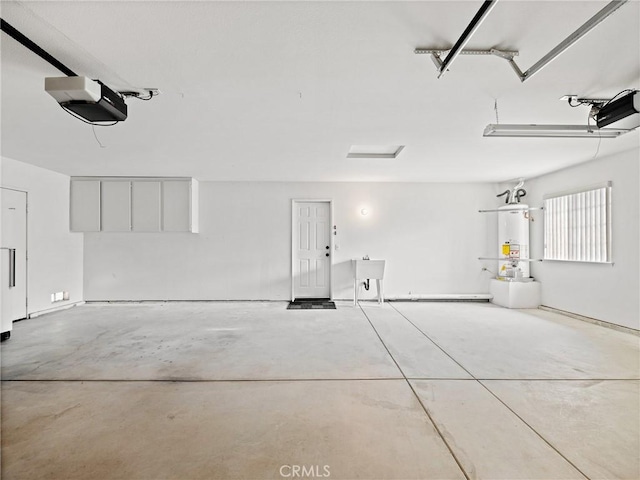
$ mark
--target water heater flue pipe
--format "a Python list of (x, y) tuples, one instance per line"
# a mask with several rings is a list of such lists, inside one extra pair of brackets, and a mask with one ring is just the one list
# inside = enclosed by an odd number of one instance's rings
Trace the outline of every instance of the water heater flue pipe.
[(507, 195), (505, 203), (508, 204), (516, 204), (520, 203), (520, 199), (526, 195), (526, 189), (522, 188), (524, 184), (524, 180), (520, 179), (519, 183), (510, 190), (509, 189), (495, 196), (498, 198)]
[(520, 188), (516, 190), (515, 197), (517, 199), (517, 203), (521, 202), (520, 201), (520, 198), (525, 196), (527, 192), (526, 191), (525, 189), (521, 188)]
[(505, 195), (507, 195), (505, 202), (506, 204), (510, 204), (511, 194), (510, 190), (505, 190), (505, 191), (495, 196), (497, 197), (501, 197)]

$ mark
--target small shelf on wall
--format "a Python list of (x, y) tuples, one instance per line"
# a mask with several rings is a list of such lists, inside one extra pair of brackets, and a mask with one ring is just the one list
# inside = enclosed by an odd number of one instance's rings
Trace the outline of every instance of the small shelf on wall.
[(77, 232), (198, 232), (198, 181), (188, 177), (72, 177), (70, 187), (70, 231)]
[(505, 261), (509, 261), (528, 262), (541, 262), (544, 260), (542, 259), (526, 259), (502, 257), (478, 257), (478, 260), (486, 260)]
[(520, 208), (519, 209), (517, 205), (513, 208), (508, 208), (488, 209), (484, 209), (478, 210), (479, 213), (483, 213), (504, 212), (512, 212), (516, 211), (518, 212), (522, 211), (524, 212), (544, 210), (544, 207), (530, 207)]

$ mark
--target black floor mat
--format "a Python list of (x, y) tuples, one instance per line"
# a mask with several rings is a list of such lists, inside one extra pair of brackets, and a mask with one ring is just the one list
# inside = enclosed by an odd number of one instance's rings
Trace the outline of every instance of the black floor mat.
[(289, 303), (286, 309), (336, 309), (335, 302), (324, 299), (305, 300), (299, 299)]

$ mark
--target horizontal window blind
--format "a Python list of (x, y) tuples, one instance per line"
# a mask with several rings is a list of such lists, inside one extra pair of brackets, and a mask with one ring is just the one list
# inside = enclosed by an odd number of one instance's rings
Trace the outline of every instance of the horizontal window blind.
[(549, 196), (544, 198), (544, 260), (555, 260), (606, 263), (611, 262), (611, 182), (604, 185), (566, 194)]

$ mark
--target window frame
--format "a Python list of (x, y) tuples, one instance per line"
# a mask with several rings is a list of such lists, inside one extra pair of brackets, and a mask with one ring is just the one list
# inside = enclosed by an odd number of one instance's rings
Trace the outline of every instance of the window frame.
[[(601, 183), (550, 194), (544, 195), (543, 200), (544, 221), (543, 230), (543, 262), (564, 262), (577, 263), (604, 264), (613, 265), (612, 248), (612, 181), (607, 181)], [(592, 192), (601, 189), (605, 189), (605, 196), (604, 209), (598, 209), (605, 214), (604, 224), (605, 228), (604, 233), (605, 237), (604, 258), (603, 260), (581, 258), (585, 256), (583, 254), (579, 259), (572, 258), (560, 258), (559, 251), (553, 252), (549, 251), (549, 237), (553, 234), (548, 231), (550, 224), (549, 216), (551, 210), (547, 201), (564, 197), (568, 197), (588, 192)], [(556, 229), (567, 230), (571, 228), (572, 220), (567, 209), (564, 213), (565, 217), (556, 219)], [(566, 238), (559, 240), (566, 243), (563, 248), (570, 250), (572, 245), (569, 233), (565, 233)], [(587, 255), (593, 256), (593, 248)], [(568, 256), (575, 256), (575, 252), (568, 254)], [(580, 248), (586, 248), (582, 243)]]

